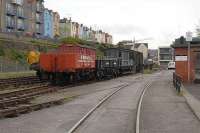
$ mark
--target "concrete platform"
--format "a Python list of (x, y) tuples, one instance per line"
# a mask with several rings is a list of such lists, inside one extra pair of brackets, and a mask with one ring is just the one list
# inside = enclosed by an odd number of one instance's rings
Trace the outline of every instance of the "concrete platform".
[(140, 133), (200, 133), (200, 122), (196, 116), (194, 114), (188, 105), (184, 97), (182, 96), (178, 96), (172, 84), (172, 72), (167, 71), (163, 71), (162, 77), (161, 75), (159, 79), (160, 80), (155, 81), (151, 87), (147, 90), (142, 106), (140, 129)]
[(189, 105), (191, 109), (200, 121), (200, 85), (198, 84), (185, 84), (184, 86), (183, 84), (181, 88), (183, 92), (183, 96), (184, 96), (186, 100), (188, 105)]
[(185, 89), (188, 89), (186, 90), (196, 98), (199, 100), (200, 100), (200, 84), (184, 84)]

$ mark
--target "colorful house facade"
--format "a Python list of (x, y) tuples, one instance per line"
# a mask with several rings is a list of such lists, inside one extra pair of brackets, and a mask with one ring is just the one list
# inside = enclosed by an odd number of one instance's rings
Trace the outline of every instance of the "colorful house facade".
[(54, 38), (71, 37), (102, 43), (111, 43), (112, 41), (112, 36), (100, 30), (98, 31), (93, 30), (93, 29), (83, 25), (76, 22), (72, 22), (71, 19), (60, 19), (60, 16), (58, 12), (53, 12), (53, 11), (46, 8), (44, 8), (44, 0), (0, 0), (0, 32), (10, 33), (11, 32), (17, 35), (23, 35), (31, 37), (44, 38)]
[(72, 37), (73, 36), (72, 33), (72, 24), (71, 19), (63, 18), (65, 19), (61, 19), (60, 22), (59, 26), (60, 36), (61, 38)]
[(43, 21), (42, 17), (44, 9), (44, 7), (43, 0), (1, 0), (0, 3), (0, 31), (3, 32), (15, 32), (23, 34), (27, 34), (32, 36), (35, 35), (42, 36), (43, 32)]
[(60, 35), (60, 16), (58, 12), (53, 12), (53, 37), (59, 37)]
[(54, 31), (53, 26), (53, 11), (46, 8), (45, 7), (44, 14), (44, 37), (49, 38), (53, 38), (54, 36), (54, 34), (53, 29)]

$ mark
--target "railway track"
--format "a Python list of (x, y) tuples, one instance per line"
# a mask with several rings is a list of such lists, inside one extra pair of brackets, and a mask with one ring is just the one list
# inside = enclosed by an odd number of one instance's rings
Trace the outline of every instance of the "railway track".
[(50, 107), (51, 105), (60, 104), (66, 99), (64, 98), (62, 98), (46, 102), (38, 104), (32, 104), (31, 101), (32, 100), (35, 98), (44, 94), (57, 92), (59, 90), (66, 89), (71, 87), (80, 86), (86, 84), (92, 83), (95, 81), (89, 81), (85, 82), (81, 82), (76, 84), (71, 84), (64, 86), (52, 86), (48, 84), (44, 85), (26, 88), (19, 89), (8, 91), (0, 91), (0, 118), (10, 117), (14, 117), (20, 115), (18, 114), (26, 113), (32, 111), (41, 109), (46, 107)]
[[(60, 98), (60, 99), (53, 100), (49, 102), (46, 102), (38, 104), (32, 104), (31, 101), (35, 98), (44, 94), (57, 92), (59, 90), (66, 89), (71, 87), (80, 86), (85, 84), (89, 84), (94, 82), (96, 81), (85, 81), (87, 82), (82, 82), (75, 84), (70, 84), (66, 86), (52, 86), (48, 84), (44, 84), (39, 86), (32, 87), (6, 91), (0, 91), (0, 118), (10, 117), (14, 116), (18, 116), (19, 114), (28, 112), (44, 108), (53, 105), (62, 103), (65, 99)], [(96, 91), (100, 91), (102, 90), (98, 90)]]
[(17, 87), (23, 85), (27, 85), (39, 83), (43, 83), (39, 80), (39, 78), (35, 76), (30, 76), (28, 77), (13, 78), (5, 79), (0, 79), (0, 89), (10, 86), (14, 86)]
[(57, 103), (62, 101), (62, 99), (56, 100), (53, 101), (40, 104), (31, 104), (30, 101), (36, 97), (40, 95), (50, 93), (55, 92), (60, 89), (63, 89), (63, 87), (58, 87), (46, 85), (42, 85), (44, 86), (35, 87), (24, 89), (17, 90), (4, 93), (0, 93), (0, 117), (3, 117), (16, 116), (21, 113), (30, 111), (39, 109), (39, 108), (48, 106), (52, 104)]
[[(131, 84), (128, 84), (121, 86), (113, 91), (113, 92), (108, 95), (104, 98), (98, 103), (89, 111), (71, 128), (68, 132), (68, 133), (72, 133), (76, 132), (76, 130), (82, 126), (82, 125), (90, 116), (91, 115), (102, 105), (114, 95), (120, 91), (121, 90), (131, 85), (133, 83), (129, 83)], [(140, 113), (142, 101), (145, 93), (147, 89), (151, 86), (151, 82), (147, 82), (149, 83), (145, 84), (144, 88), (141, 89), (143, 89), (139, 99), (137, 110), (136, 125), (136, 133), (139, 133), (139, 125)]]

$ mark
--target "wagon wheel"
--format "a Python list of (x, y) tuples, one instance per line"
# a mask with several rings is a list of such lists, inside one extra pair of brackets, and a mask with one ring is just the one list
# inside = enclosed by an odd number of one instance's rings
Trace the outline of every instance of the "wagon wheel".
[(97, 71), (97, 72), (96, 76), (97, 80), (102, 80), (103, 78), (103, 72), (101, 71)]

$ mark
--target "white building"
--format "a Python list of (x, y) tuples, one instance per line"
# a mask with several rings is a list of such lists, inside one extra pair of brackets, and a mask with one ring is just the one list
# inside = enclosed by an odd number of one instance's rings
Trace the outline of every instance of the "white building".
[(168, 63), (172, 61), (173, 61), (173, 48), (169, 47), (159, 47), (158, 50), (158, 61), (159, 65), (163, 67), (167, 67)]
[(137, 43), (135, 44), (134, 45), (134, 49), (133, 50), (143, 53), (144, 64), (145, 63), (148, 61), (148, 43)]
[(70, 19), (69, 20), (66, 18), (62, 19), (60, 21), (59, 27), (60, 25), (60, 37), (64, 38), (68, 37), (72, 37), (73, 36), (72, 33), (72, 23)]

